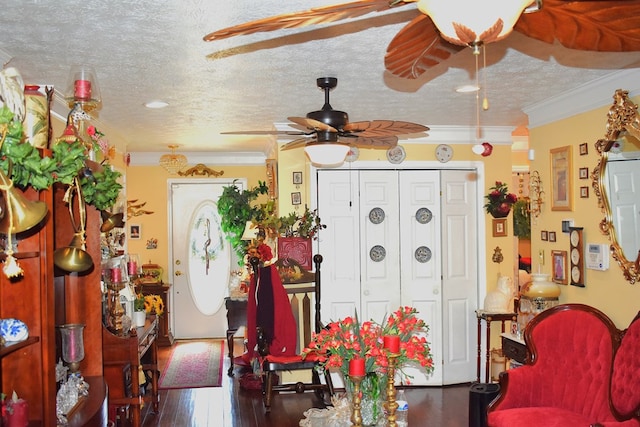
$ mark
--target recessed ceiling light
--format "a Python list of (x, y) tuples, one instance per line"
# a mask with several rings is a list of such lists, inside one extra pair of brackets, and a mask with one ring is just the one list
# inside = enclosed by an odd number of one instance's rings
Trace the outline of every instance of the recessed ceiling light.
[(144, 106), (148, 108), (155, 109), (159, 109), (167, 107), (169, 105), (167, 102), (159, 100), (154, 100), (145, 103)]
[(479, 91), (480, 88), (478, 86), (474, 85), (464, 85), (454, 89), (459, 93), (468, 93), (475, 92)]

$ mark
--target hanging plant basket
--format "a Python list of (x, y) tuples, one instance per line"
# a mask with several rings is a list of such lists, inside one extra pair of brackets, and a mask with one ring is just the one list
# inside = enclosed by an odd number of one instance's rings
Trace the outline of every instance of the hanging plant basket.
[(489, 211), (490, 215), (494, 218), (504, 218), (508, 216), (510, 212), (510, 207), (505, 208), (499, 208)]

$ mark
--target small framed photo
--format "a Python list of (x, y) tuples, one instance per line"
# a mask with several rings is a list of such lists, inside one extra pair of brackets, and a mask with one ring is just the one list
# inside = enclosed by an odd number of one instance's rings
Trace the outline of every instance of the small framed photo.
[(551, 211), (572, 211), (572, 171), (571, 146), (555, 148), (550, 150), (551, 175)]
[(541, 233), (541, 240), (544, 241), (548, 241), (548, 232), (546, 230), (542, 230)]
[(554, 231), (549, 231), (548, 234), (548, 241), (551, 242), (556, 242), (556, 232)]
[(293, 205), (300, 205), (301, 203), (301, 193), (299, 192), (295, 192), (291, 193), (291, 200)]
[(295, 171), (297, 172), (293, 172), (293, 176), (292, 181), (294, 185), (301, 185), (303, 182), (303, 176), (301, 171)]
[(129, 237), (130, 239), (134, 239), (136, 240), (141, 239), (141, 225), (137, 224), (130, 224), (129, 227)]
[(588, 153), (588, 145), (587, 143), (583, 143), (579, 145), (579, 154), (582, 155), (587, 155)]
[(551, 253), (552, 257), (553, 275), (552, 280), (557, 283), (566, 285), (568, 284), (567, 271), (567, 251), (561, 251), (553, 250)]
[(588, 198), (589, 196), (589, 187), (585, 186), (581, 186), (583, 187), (580, 187), (580, 197), (583, 198)]
[(582, 167), (584, 168), (579, 168), (579, 179), (588, 179), (589, 175), (589, 172), (588, 167)]
[(493, 233), (493, 237), (500, 237), (507, 236), (507, 218), (500, 218), (496, 219), (493, 219), (492, 227)]

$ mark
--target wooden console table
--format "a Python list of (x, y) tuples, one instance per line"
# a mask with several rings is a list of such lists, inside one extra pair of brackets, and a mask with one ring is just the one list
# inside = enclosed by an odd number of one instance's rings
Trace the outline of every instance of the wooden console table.
[(517, 362), (520, 364), (524, 364), (526, 361), (528, 356), (528, 352), (524, 340), (511, 333), (501, 333), (502, 344), (502, 348), (504, 356)]
[[(139, 427), (141, 423), (141, 407), (143, 402), (152, 403), (153, 411), (157, 413), (159, 404), (158, 381), (157, 348), (158, 320), (157, 316), (147, 316), (145, 326), (134, 329), (129, 335), (123, 336), (114, 335), (104, 325), (102, 330), (103, 348), (103, 360), (104, 376), (108, 386), (108, 399), (111, 417), (117, 413), (121, 418), (130, 418), (132, 427)], [(140, 366), (145, 371), (151, 372), (151, 388), (142, 394), (139, 379)]]
[(234, 357), (234, 337), (239, 328), (245, 326), (246, 328), (247, 316), (247, 299), (237, 299), (225, 298), (225, 306), (227, 310), (227, 319), (228, 325), (226, 333), (228, 348), (228, 356), (230, 360), (230, 366), (228, 370), (228, 375), (233, 377), (234, 363), (233, 359)]
[(485, 356), (486, 360), (485, 373), (485, 381), (486, 383), (490, 382), (490, 359), (491, 325), (493, 321), (501, 321), (501, 332), (505, 333), (505, 321), (517, 321), (517, 313), (492, 313), (481, 310), (476, 310), (477, 322), (477, 382), (480, 382), (482, 346), (482, 334), (481, 323), (483, 319), (486, 323), (486, 347)]

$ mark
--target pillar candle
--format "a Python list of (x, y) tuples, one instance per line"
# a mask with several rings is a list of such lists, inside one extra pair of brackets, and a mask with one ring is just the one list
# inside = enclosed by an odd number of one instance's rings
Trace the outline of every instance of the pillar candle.
[(91, 97), (91, 81), (87, 80), (76, 80), (74, 84), (74, 98), (82, 100), (89, 100)]
[(128, 274), (131, 275), (136, 275), (137, 273), (137, 263), (134, 261), (130, 261), (127, 263), (128, 267)]
[(398, 353), (400, 350), (400, 337), (397, 335), (387, 335), (383, 337), (383, 340), (384, 348), (388, 349), (391, 353)]
[(122, 273), (120, 269), (121, 268), (112, 268), (111, 271), (111, 278), (112, 282), (117, 283), (122, 281)]
[(12, 413), (7, 413), (7, 420), (6, 427), (26, 427), (28, 424), (28, 409), (27, 400), (19, 399), (11, 402), (12, 408)]
[(354, 358), (349, 361), (349, 375), (352, 376), (364, 376), (365, 374), (365, 360), (362, 358)]

